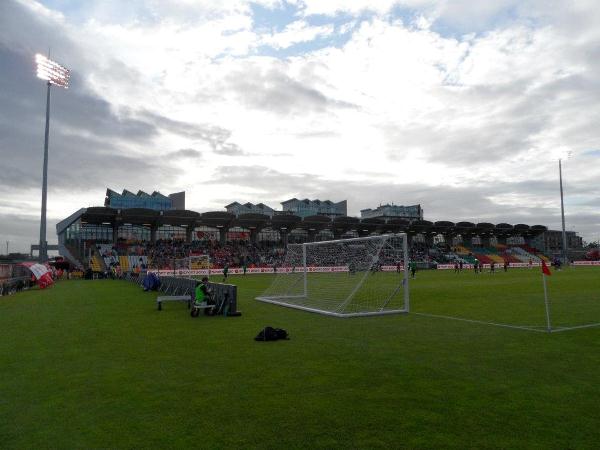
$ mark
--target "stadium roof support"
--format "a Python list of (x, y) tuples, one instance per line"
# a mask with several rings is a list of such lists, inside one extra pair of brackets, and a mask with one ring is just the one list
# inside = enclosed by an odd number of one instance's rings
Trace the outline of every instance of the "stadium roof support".
[(254, 213), (248, 213), (246, 214), (240, 214), (234, 221), (232, 225), (237, 226), (258, 232), (265, 227), (268, 223), (270, 218), (266, 215)]
[(220, 211), (215, 211), (211, 212), (206, 212), (201, 214), (200, 223), (206, 226), (216, 228), (231, 228), (232, 224), (235, 219), (235, 215), (226, 212)]
[(270, 222), (272, 228), (280, 230), (290, 230), (296, 227), (303, 219), (299, 216), (291, 214), (285, 215), (275, 215), (271, 218)]

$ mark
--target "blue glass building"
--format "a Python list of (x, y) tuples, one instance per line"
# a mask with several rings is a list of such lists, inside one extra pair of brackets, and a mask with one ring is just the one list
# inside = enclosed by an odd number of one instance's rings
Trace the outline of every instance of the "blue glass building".
[(166, 196), (156, 191), (150, 194), (140, 190), (135, 194), (127, 190), (125, 190), (120, 194), (110, 189), (107, 189), (104, 206), (118, 209), (145, 208), (159, 211), (176, 210), (181, 210), (185, 209), (185, 192), (176, 193)]

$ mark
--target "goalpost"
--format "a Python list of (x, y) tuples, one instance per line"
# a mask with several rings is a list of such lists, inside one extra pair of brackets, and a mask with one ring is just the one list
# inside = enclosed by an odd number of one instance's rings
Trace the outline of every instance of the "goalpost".
[(405, 313), (409, 311), (408, 254), (407, 237), (405, 233), (288, 245), (284, 263), (277, 270), (277, 274), (271, 286), (256, 300), (279, 305), (339, 317), (345, 317)]

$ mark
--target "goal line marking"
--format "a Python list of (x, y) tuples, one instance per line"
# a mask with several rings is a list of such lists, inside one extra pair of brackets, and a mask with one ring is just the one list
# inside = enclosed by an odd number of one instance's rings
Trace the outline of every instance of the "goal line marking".
[(600, 323), (594, 323), (590, 324), (576, 326), (566, 327), (561, 327), (553, 328), (551, 332), (554, 333), (558, 332), (567, 331), (578, 329), (591, 328), (600, 326)]
[(466, 322), (475, 323), (494, 326), (507, 328), (518, 329), (537, 332), (548, 333), (548, 329), (540, 329), (533, 326), (523, 326), (506, 324), (469, 319), (450, 316), (432, 314), (426, 313), (415, 312), (411, 312), (408, 314), (420, 315), (420, 316), (436, 318), (447, 319)]

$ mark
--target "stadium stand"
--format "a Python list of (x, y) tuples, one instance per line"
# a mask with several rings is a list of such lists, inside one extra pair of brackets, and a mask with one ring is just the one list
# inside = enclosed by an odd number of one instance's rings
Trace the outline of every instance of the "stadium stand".
[(94, 272), (101, 272), (103, 271), (103, 267), (101, 261), (97, 255), (93, 255), (91, 260), (90, 262), (90, 266)]
[(128, 272), (130, 269), (129, 261), (128, 257), (124, 255), (120, 255), (119, 258), (119, 264), (123, 272)]
[[(91, 267), (93, 271), (112, 271), (117, 267), (123, 274), (144, 267), (167, 269), (174, 267), (174, 261), (193, 255), (209, 255), (212, 268), (233, 267), (271, 267), (282, 263), (288, 242), (309, 242), (375, 234), (405, 232), (408, 236), (411, 258), (423, 267), (459, 262), (472, 264), (477, 260), (482, 263), (527, 262), (531, 259), (536, 262), (546, 257), (530, 246), (547, 228), (541, 225), (503, 224), (415, 220), (392, 218), (367, 218), (312, 216), (302, 217), (292, 214), (267, 216), (263, 214), (245, 214), (235, 215), (222, 211), (199, 213), (192, 211), (158, 211), (142, 208), (118, 209), (106, 207), (82, 208), (58, 224), (59, 252), (75, 266)], [(522, 242), (520, 246), (507, 244), (509, 242)]]
[[(153, 244), (145, 242), (119, 242), (118, 245), (98, 244), (98, 254), (102, 256), (102, 263), (97, 256), (92, 258), (91, 265), (93, 271), (111, 270), (116, 266), (123, 272), (133, 272), (139, 269), (144, 270), (148, 268), (167, 270), (172, 269), (175, 261), (191, 255), (209, 255), (211, 269), (221, 269), (226, 266), (231, 267), (265, 268), (281, 265), (285, 257), (285, 246), (280, 242), (270, 242), (253, 244), (246, 240), (228, 241), (223, 245), (214, 241), (194, 241), (190, 243), (180, 240), (159, 240)], [(433, 267), (438, 264), (461, 262), (472, 265), (476, 260), (484, 265), (493, 262), (500, 265), (507, 261), (511, 263), (528, 263), (530, 259), (537, 264), (544, 255), (531, 253), (522, 246), (510, 246), (502, 245), (486, 247), (457, 245), (451, 248), (444, 244), (429, 245), (422, 242), (413, 242), (409, 249), (411, 258), (423, 267)], [(398, 261), (391, 260), (386, 262), (394, 266)]]

